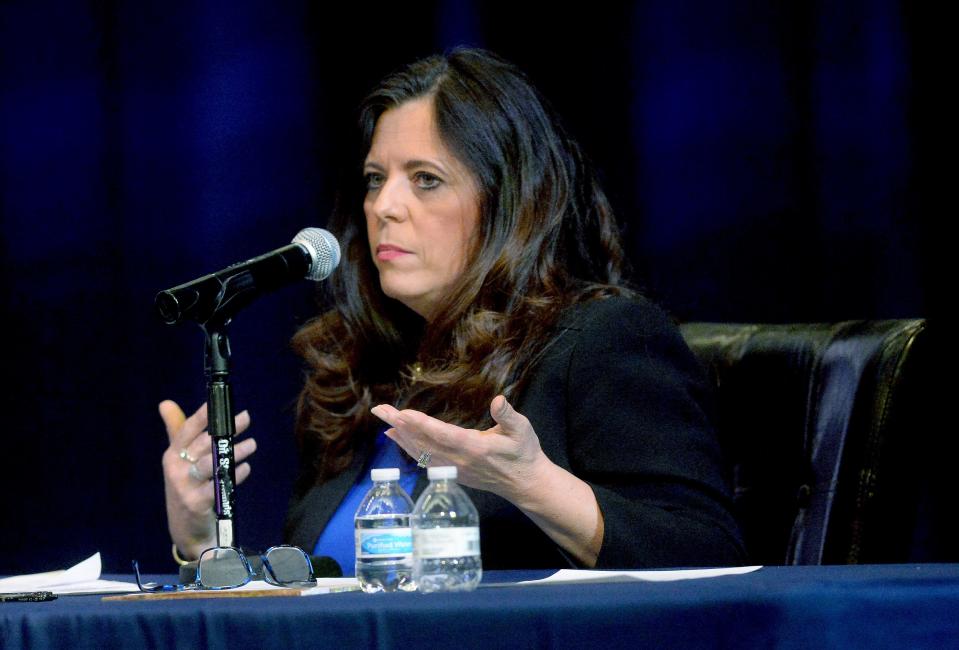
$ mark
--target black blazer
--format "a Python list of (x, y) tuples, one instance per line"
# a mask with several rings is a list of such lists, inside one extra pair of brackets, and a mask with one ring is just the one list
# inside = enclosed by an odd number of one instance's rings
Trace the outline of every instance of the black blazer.
[[(718, 444), (707, 414), (709, 397), (703, 372), (673, 324), (660, 309), (645, 299), (610, 298), (572, 306), (557, 325), (557, 334), (538, 361), (522, 394), (510, 400), (515, 409), (529, 418), (549, 459), (591, 484), (603, 514), (605, 532), (596, 568), (619, 568), (738, 565), (747, 559), (734, 517)], [(481, 554), (485, 569), (560, 568), (576, 566), (557, 545), (511, 503), (491, 493), (465, 488), (481, 515)], [(338, 505), (363, 470), (368, 455), (357, 453), (351, 466), (337, 476), (293, 498), (287, 517), (286, 540), (310, 551)], [(426, 485), (425, 470), (413, 494), (414, 500)]]

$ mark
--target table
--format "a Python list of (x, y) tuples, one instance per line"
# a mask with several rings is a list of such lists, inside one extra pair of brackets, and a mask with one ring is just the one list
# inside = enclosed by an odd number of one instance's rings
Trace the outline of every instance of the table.
[[(749, 574), (670, 583), (631, 583), (541, 586), (483, 586), (470, 594), (365, 594), (357, 592), (294, 598), (230, 599), (147, 602), (103, 602), (96, 596), (66, 597), (47, 603), (0, 603), (0, 648), (65, 647), (105, 649), (115, 647), (254, 647), (258, 649), (306, 647), (472, 648), (527, 647), (633, 648), (637, 647), (928, 648), (959, 647), (959, 565), (909, 565), (768, 567)], [(484, 575), (484, 585), (542, 576), (546, 573), (493, 572)]]

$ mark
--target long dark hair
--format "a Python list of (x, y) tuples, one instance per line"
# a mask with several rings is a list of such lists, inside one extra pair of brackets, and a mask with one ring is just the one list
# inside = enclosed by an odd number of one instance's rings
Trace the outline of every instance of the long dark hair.
[[(567, 135), (554, 111), (516, 67), (487, 51), (457, 48), (447, 55), (422, 59), (387, 77), (360, 105), (360, 126), (363, 157), (369, 151), (376, 122), (384, 112), (413, 99), (432, 97), (438, 131), (445, 146), (470, 171), (481, 196), (477, 242), (463, 273), (429, 323), (382, 293), (368, 247), (362, 205), (365, 190), (359, 168), (352, 183), (341, 191), (329, 225), (343, 246), (343, 261), (329, 284), (333, 309), (302, 327), (293, 338), (294, 349), (307, 361), (307, 377), (298, 402), (297, 433), (309, 482), (333, 475), (347, 467), (357, 444), (376, 429), (369, 408), (382, 402), (418, 409), (449, 422), (476, 427), (489, 425), (488, 405), (495, 394), (515, 395), (522, 387), (525, 375), (548, 344), (561, 312), (575, 302), (627, 292), (622, 277), (623, 255), (612, 210), (579, 146)], [(423, 369), (413, 377), (413, 364)]]

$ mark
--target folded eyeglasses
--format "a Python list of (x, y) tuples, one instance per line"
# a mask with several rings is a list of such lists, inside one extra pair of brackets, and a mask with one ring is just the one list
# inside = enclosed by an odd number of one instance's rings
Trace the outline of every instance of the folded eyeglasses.
[[(142, 592), (172, 592), (196, 590), (220, 590), (240, 587), (259, 577), (242, 551), (234, 547), (213, 547), (203, 551), (198, 559), (195, 581), (189, 584), (162, 584), (142, 581), (137, 561), (133, 562), (137, 585)], [(262, 577), (269, 584), (285, 587), (311, 587), (317, 585), (309, 556), (299, 547), (287, 545), (273, 546), (260, 556), (264, 569)]]

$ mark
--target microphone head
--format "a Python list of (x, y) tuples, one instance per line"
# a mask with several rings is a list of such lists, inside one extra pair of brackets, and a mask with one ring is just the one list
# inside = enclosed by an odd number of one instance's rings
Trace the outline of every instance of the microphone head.
[(312, 227), (301, 230), (291, 242), (299, 245), (307, 251), (311, 258), (311, 267), (305, 278), (315, 281), (322, 280), (329, 276), (338, 265), (340, 261), (341, 254), (338, 242), (331, 232), (319, 228)]

